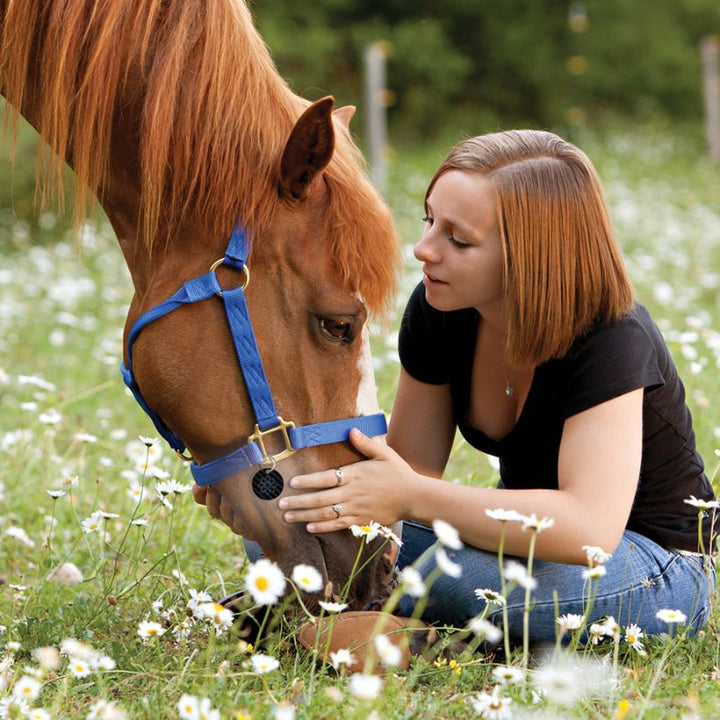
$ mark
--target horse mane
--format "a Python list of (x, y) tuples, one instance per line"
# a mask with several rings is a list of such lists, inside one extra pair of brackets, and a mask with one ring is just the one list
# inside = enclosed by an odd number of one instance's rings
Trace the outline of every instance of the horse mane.
[[(227, 236), (239, 217), (254, 237), (262, 238), (278, 199), (279, 158), (290, 130), (308, 102), (293, 93), (277, 71), (267, 49), (254, 26), (249, 9), (241, 0), (126, 0), (106, 3), (90, 0), (6, 0), (0, 44), (0, 89), (11, 104), (29, 117), (53, 152), (50, 161), (40, 161), (39, 186), (42, 199), (53, 189), (63, 207), (63, 166), (66, 160), (75, 171), (74, 218), (78, 225), (88, 214), (90, 191), (102, 200), (109, 183), (112, 163), (122, 161), (140, 189), (139, 223), (144, 244), (152, 253), (162, 226), (171, 229), (164, 241), (172, 244), (172, 228), (187, 219), (200, 220), (213, 236)], [(331, 195), (326, 221), (334, 259), (344, 279), (361, 294), (371, 311), (385, 310), (394, 290), (399, 258), (391, 216), (366, 178), (360, 153), (338, 124), (336, 152), (324, 175)], [(129, 143), (138, 148), (136, 161), (115, 157)]]

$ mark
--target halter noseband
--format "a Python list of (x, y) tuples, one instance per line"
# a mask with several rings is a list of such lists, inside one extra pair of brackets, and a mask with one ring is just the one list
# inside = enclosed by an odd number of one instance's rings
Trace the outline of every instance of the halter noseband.
[[(233, 343), (256, 419), (254, 431), (248, 438), (247, 444), (221, 457), (200, 465), (192, 462), (190, 466), (195, 482), (202, 486), (207, 486), (250, 468), (263, 466), (263, 477), (273, 474), (276, 486), (278, 480), (282, 491), (282, 478), (274, 469), (276, 462), (303, 448), (345, 442), (351, 428), (357, 428), (371, 436), (384, 434), (387, 430), (385, 415), (381, 413), (296, 427), (294, 423), (283, 419), (277, 413), (259, 352), (247, 307), (244, 291), (249, 281), (249, 272), (245, 263), (249, 249), (243, 229), (238, 225), (232, 233), (224, 257), (214, 263), (209, 272), (186, 282), (173, 296), (141, 315), (131, 328), (127, 343), (127, 365), (121, 364), (123, 379), (137, 401), (153, 422), (157, 430), (175, 451), (184, 457), (185, 444), (149, 406), (143, 397), (134, 375), (132, 360), (132, 347), (139, 334), (146, 326), (180, 307), (216, 296), (222, 299)], [(242, 285), (230, 290), (221, 289), (215, 270), (221, 265), (227, 265), (243, 273)], [(265, 444), (265, 437), (278, 432), (285, 446), (279, 453), (269, 454)], [(257, 495), (263, 496), (254, 485), (260, 473), (256, 473), (253, 485)], [(267, 498), (278, 496), (279, 490), (267, 494)]]

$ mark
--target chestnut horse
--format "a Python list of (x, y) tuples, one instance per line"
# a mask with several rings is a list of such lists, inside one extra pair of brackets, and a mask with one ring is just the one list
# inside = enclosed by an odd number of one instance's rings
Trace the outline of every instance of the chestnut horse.
[[(270, 387), (280, 415), (299, 426), (377, 411), (367, 332), (367, 315), (382, 315), (392, 298), (400, 258), (389, 210), (365, 177), (361, 158), (348, 132), (352, 108), (333, 110), (331, 97), (311, 104), (293, 93), (278, 73), (243, 1), (233, 0), (1, 0), (0, 91), (38, 131), (54, 152), (39, 181), (62, 195), (62, 164), (67, 163), (76, 173), (75, 219), (82, 222), (93, 194), (110, 220), (135, 285), (125, 327), (126, 339), (137, 318), (172, 296), (188, 281), (207, 273), (216, 258), (222, 258), (236, 223), (241, 222), (250, 241), (252, 279), (246, 290), (247, 304)], [(221, 300), (214, 294), (201, 302), (185, 305), (145, 326), (132, 346), (132, 368), (139, 393), (149, 408), (187, 448), (196, 465), (205, 465), (245, 444), (255, 422)], [(288, 573), (299, 562), (315, 565), (337, 590), (346, 583), (359, 548), (349, 529), (316, 537), (283, 521), (276, 500), (261, 500), (250, 487), (255, 468), (236, 472), (215, 484), (223, 521), (235, 532), (255, 541)], [(344, 442), (300, 450), (276, 462), (284, 478), (353, 462), (358, 455)], [(358, 575), (349, 599), (352, 607), (361, 607), (384, 587), (387, 567), (374, 560)], [(238, 286), (241, 274), (224, 264), (216, 273), (222, 288)]]

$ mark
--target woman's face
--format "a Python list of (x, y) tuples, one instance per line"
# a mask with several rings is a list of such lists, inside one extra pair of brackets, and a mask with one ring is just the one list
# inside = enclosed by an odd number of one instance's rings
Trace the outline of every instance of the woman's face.
[(503, 276), (504, 257), (497, 221), (496, 192), (491, 181), (482, 175), (466, 171), (452, 170), (440, 175), (427, 199), (427, 216), (424, 232), (414, 251), (415, 257), (422, 263), (423, 279), (428, 303), (438, 310), (447, 311), (474, 307), (485, 317), (494, 313), (501, 316), (504, 307)]

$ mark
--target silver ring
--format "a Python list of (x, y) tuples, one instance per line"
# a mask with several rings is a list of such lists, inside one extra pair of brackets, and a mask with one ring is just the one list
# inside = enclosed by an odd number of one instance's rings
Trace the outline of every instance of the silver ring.
[(338, 520), (341, 516), (342, 512), (342, 505), (340, 504), (334, 504), (330, 507), (335, 513)]
[(340, 485), (342, 480), (344, 476), (344, 475), (343, 471), (339, 468), (338, 468), (334, 470), (334, 471), (337, 481), (335, 487), (341, 486)]

